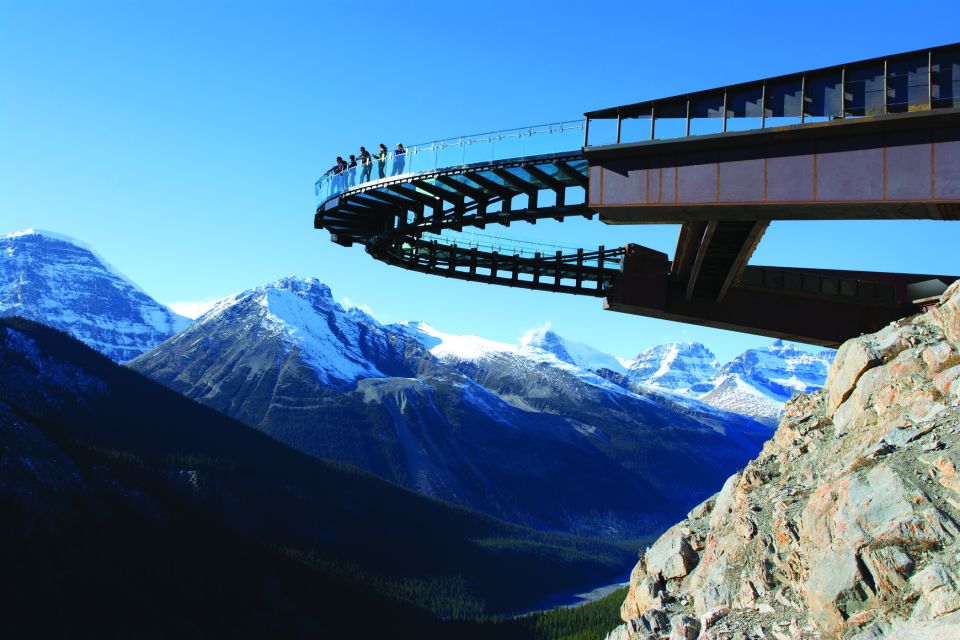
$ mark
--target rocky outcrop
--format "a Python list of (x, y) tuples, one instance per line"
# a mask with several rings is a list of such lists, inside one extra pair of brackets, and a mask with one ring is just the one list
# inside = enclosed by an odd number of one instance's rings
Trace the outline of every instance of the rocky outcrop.
[(620, 612), (625, 622), (608, 636), (619, 640), (747, 638), (960, 639), (960, 320), (960, 286), (957, 282), (928, 312), (893, 323), (880, 332), (848, 341), (840, 348), (823, 390), (793, 398), (773, 438), (743, 471), (731, 477), (717, 495), (702, 503), (646, 550), (631, 576), (629, 592)]

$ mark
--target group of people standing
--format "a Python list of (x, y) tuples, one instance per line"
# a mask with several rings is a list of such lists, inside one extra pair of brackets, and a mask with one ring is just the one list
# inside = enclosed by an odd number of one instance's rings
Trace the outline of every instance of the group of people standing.
[[(349, 160), (344, 160), (342, 156), (337, 156), (336, 163), (327, 173), (332, 174), (332, 184), (334, 192), (351, 188), (357, 184), (362, 184), (371, 180), (372, 168), (375, 160), (378, 168), (378, 178), (386, 177), (386, 166), (390, 153), (385, 145), (381, 143), (375, 155), (371, 154), (364, 146), (360, 146), (358, 155), (353, 154), (349, 155)], [(390, 175), (394, 176), (403, 173), (405, 162), (406, 150), (401, 143), (398, 143), (393, 153), (393, 163)], [(360, 171), (360, 180), (356, 181), (356, 173), (359, 165)]]

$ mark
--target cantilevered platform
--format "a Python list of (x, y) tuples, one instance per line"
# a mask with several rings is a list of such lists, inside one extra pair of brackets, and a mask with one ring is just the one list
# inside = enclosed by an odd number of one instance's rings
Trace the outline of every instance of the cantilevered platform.
[[(606, 309), (830, 345), (912, 313), (956, 277), (747, 266), (771, 220), (884, 219), (960, 220), (960, 45), (950, 45), (590, 112), (583, 123), (562, 123), (416, 145), (390, 158), (392, 176), (355, 184), (355, 175), (325, 175), (316, 185), (321, 198), (314, 226), (328, 229), (334, 242), (346, 246), (361, 242), (375, 259), (420, 272), (516, 287), (604, 297)], [(607, 224), (681, 224), (680, 236), (672, 262), (665, 254), (635, 245), (614, 249), (524, 248), (476, 241), (461, 233), (463, 228), (598, 215)], [(596, 140), (599, 121), (615, 121), (613, 140)], [(553, 153), (530, 153), (530, 149), (555, 135)], [(571, 146), (569, 133), (583, 131), (581, 142)], [(504, 140), (513, 141), (515, 151), (502, 156)], [(466, 161), (480, 149), (483, 160)]]

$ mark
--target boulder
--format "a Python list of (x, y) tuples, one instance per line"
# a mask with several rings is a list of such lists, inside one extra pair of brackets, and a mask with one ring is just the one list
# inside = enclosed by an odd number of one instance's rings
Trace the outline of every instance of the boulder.
[(654, 576), (658, 575), (667, 580), (685, 577), (696, 564), (699, 559), (679, 526), (675, 526), (654, 543), (644, 554), (648, 574)]
[(829, 371), (825, 386), (828, 393), (827, 404), (827, 417), (832, 417), (837, 408), (849, 397), (861, 375), (866, 371), (880, 363), (881, 359), (878, 353), (866, 340), (856, 339), (844, 343), (838, 351), (834, 361)]
[(948, 613), (960, 610), (960, 592), (958, 588), (956, 575), (953, 569), (940, 562), (935, 562), (928, 565), (910, 579), (910, 585), (918, 592), (920, 597), (914, 608), (911, 620), (934, 620)]
[(670, 621), (671, 631), (669, 638), (672, 640), (696, 640), (700, 632), (701, 628), (700, 622), (696, 618), (691, 616), (678, 614), (672, 617)]

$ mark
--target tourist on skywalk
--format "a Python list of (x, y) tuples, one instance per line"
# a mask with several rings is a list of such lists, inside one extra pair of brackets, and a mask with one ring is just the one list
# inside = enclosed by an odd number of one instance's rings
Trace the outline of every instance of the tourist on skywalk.
[(376, 157), (377, 158), (379, 179), (385, 178), (385, 171), (386, 161), (389, 153), (387, 148), (385, 144), (381, 143), (379, 146), (379, 150)]
[(348, 164), (347, 179), (347, 188), (351, 188), (355, 185), (356, 175), (357, 160), (355, 155), (351, 154), (349, 157), (350, 159)]
[(337, 156), (335, 165), (329, 170), (332, 172), (331, 181), (331, 193), (337, 193), (343, 190), (344, 172), (347, 166), (346, 162), (339, 156)]
[(405, 162), (406, 151), (401, 143), (397, 143), (394, 153), (393, 169), (391, 175), (395, 176), (403, 173)]
[(369, 181), (371, 177), (372, 165), (372, 155), (366, 150), (364, 146), (361, 146), (359, 150), (359, 162), (361, 166), (361, 175), (359, 185)]

